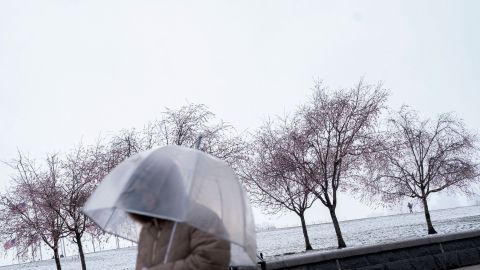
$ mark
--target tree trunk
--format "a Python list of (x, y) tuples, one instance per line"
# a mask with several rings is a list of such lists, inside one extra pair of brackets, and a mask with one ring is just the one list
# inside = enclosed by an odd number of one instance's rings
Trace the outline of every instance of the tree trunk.
[(56, 269), (59, 270), (61, 270), (60, 258), (59, 256), (58, 245), (58, 241), (54, 246), (53, 250), (54, 252), (54, 257), (56, 265)]
[(84, 253), (82, 244), (81, 239), (81, 235), (80, 233), (76, 231), (75, 233), (75, 237), (78, 248), (78, 250), (81, 262), (82, 268), (82, 270), (86, 270), (86, 266)]
[(329, 210), (331, 217), (335, 230), (338, 242), (338, 249), (347, 247), (343, 238), (338, 220), (334, 209), (330, 208)]
[(306, 250), (311, 250), (313, 249), (310, 242), (307, 230), (304, 214), (300, 214), (299, 216), (300, 216), (302, 227), (305, 243)]
[(424, 211), (427, 224), (428, 232), (428, 234), (435, 234), (437, 233), (432, 224), (430, 215), (428, 207), (427, 199), (426, 198), (422, 198), (422, 202), (424, 207)]

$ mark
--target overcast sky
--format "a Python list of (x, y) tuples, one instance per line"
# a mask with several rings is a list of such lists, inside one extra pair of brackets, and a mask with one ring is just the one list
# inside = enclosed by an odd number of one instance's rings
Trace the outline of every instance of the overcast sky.
[[(240, 131), (255, 129), (266, 117), (290, 112), (309, 97), (314, 78), (322, 79), (332, 87), (351, 87), (363, 76), (371, 84), (382, 80), (391, 93), (389, 104), (393, 108), (408, 104), (421, 111), (424, 116), (433, 116), (441, 112), (456, 111), (470, 129), (479, 131), (480, 39), (480, 1), (316, 1), (101, 1), (70, 0), (34, 1), (7, 0), (0, 2), (0, 161), (15, 157), (17, 147), (33, 157), (42, 158), (47, 152), (66, 151), (79, 141), (92, 142), (102, 134), (108, 134), (124, 128), (138, 127), (160, 116), (165, 107), (178, 107), (188, 102), (203, 103), (220, 118), (232, 124)], [(359, 218), (389, 212), (381, 209), (373, 210), (344, 195), (338, 209), (339, 219)], [(255, 210), (257, 223), (272, 222), (280, 226), (300, 224), (294, 216), (268, 217)], [(432, 199), (432, 208), (469, 204), (465, 198), (445, 197)], [(307, 215), (309, 222), (330, 221), (327, 212), (317, 207)], [(6, 187), (11, 170), (0, 164), (0, 187)]]

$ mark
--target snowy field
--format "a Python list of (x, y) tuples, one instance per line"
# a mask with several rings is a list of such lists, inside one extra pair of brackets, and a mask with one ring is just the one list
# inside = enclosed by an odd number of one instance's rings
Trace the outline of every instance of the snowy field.
[[(346, 245), (352, 247), (390, 242), (405, 239), (422, 237), (426, 235), (426, 227), (423, 212), (380, 217), (340, 222)], [(303, 235), (300, 227), (294, 227), (261, 232), (257, 233), (258, 250), (270, 259), (279, 255), (302, 252), (304, 248)], [(434, 228), (441, 234), (480, 229), (480, 205), (460, 208), (431, 211)], [(129, 247), (86, 254), (87, 264), (87, 269), (100, 269), (133, 270), (136, 253), (135, 247)], [(311, 242), (314, 249), (321, 250), (336, 248), (336, 239), (332, 223), (308, 226)], [(54, 260), (43, 260), (45, 261), (0, 267), (1, 270), (46, 270), (55, 269)], [(62, 269), (71, 270), (81, 268), (78, 256), (62, 257)]]

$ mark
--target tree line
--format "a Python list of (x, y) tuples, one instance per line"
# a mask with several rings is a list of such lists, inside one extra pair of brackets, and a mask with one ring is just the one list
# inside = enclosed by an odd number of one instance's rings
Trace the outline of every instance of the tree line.
[(254, 132), (247, 148), (248, 153), (239, 172), (254, 202), (271, 212), (284, 210), (294, 212), (301, 221), (306, 250), (312, 250), (305, 220), (305, 212), (317, 201), (327, 208), (335, 230), (338, 248), (346, 247), (336, 212), (339, 192), (347, 192), (369, 204), (382, 205), (393, 205), (407, 198), (419, 201), (423, 207), (428, 235), (436, 233), (432, 223), (428, 206), (428, 196), (446, 190), (472, 195), (472, 185), (479, 182), (480, 169), (478, 139), (476, 134), (468, 130), (462, 120), (453, 113), (441, 113), (435, 118), (422, 118), (419, 112), (405, 105), (395, 112), (386, 106), (389, 93), (381, 84), (368, 84), (362, 81), (350, 88), (329, 89), (322, 81), (315, 83), (311, 97), (295, 111), (267, 121)]
[(28, 255), (29, 249), (33, 251), (39, 248), (39, 243), (42, 242), (52, 249), (57, 269), (61, 269), (59, 251), (61, 238), (68, 238), (77, 244), (82, 270), (86, 269), (85, 257), (82, 244), (85, 233), (99, 239), (105, 237), (101, 230), (81, 212), (82, 207), (99, 182), (117, 165), (125, 159), (139, 152), (163, 145), (173, 144), (194, 147), (201, 133), (202, 141), (200, 149), (224, 160), (233, 167), (245, 151), (246, 144), (231, 126), (218, 119), (204, 105), (188, 104), (178, 109), (166, 109), (161, 118), (147, 123), (142, 130), (130, 129), (122, 130), (112, 136), (100, 139), (93, 145), (78, 144), (70, 151), (64, 154), (50, 152), (40, 164), (20, 151), (15, 159), (6, 162), (14, 171), (9, 189), (0, 195), (0, 239), (6, 242), (14, 240), (17, 254), (21, 257)]
[(269, 212), (292, 211), (300, 218), (306, 250), (312, 249), (305, 220), (306, 212), (317, 200), (328, 209), (336, 234), (339, 248), (346, 247), (336, 212), (339, 192), (349, 192), (368, 202), (388, 205), (400, 202), (404, 198), (415, 198), (423, 204), (428, 233), (436, 233), (432, 224), (428, 208), (428, 197), (447, 188), (453, 192), (469, 193), (471, 184), (479, 181), (479, 160), (476, 134), (467, 130), (464, 123), (452, 113), (444, 113), (433, 119), (420, 117), (419, 113), (406, 106), (395, 112), (389, 111), (386, 105), (389, 93), (381, 84), (370, 85), (361, 81), (352, 88), (330, 89), (321, 82), (316, 82), (308, 100), (293, 112), (266, 121), (254, 131), (240, 133), (217, 117), (204, 105), (188, 104), (176, 109), (166, 109), (160, 118), (145, 124), (143, 129), (126, 129), (106, 138), (101, 138), (93, 145), (78, 144), (67, 153), (51, 153), (38, 163), (20, 151), (15, 159), (6, 162), (14, 171), (9, 189), (0, 195), (0, 239), (7, 241), (13, 238), (19, 255), (26, 256), (28, 249), (35, 250), (40, 240), (53, 250), (57, 269), (61, 269), (59, 253), (59, 240), (70, 237), (77, 245), (82, 269), (86, 269), (82, 242), (85, 233), (99, 238), (103, 236), (102, 231), (81, 212), (81, 208), (90, 194), (103, 178), (120, 162), (138, 152), (160, 146), (172, 144), (195, 147), (201, 134), (200, 149), (224, 160), (234, 168), (249, 194), (252, 202)]

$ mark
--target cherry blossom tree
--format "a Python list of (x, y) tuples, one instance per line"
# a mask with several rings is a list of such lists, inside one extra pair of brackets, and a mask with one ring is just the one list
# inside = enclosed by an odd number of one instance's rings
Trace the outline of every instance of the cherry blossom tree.
[(375, 178), (366, 179), (367, 193), (380, 196), (382, 201), (389, 203), (397, 202), (401, 199), (410, 197), (419, 200), (424, 210), (428, 233), (433, 234), (437, 233), (432, 223), (428, 205), (428, 199), (430, 195), (446, 190), (454, 192), (470, 193), (472, 183), (479, 183), (479, 175), (480, 163), (478, 157), (477, 137), (465, 128), (465, 124), (452, 113), (442, 113), (435, 119), (421, 119), (418, 112), (405, 106), (390, 118), (388, 131), (379, 141), (384, 151), (377, 152), (372, 158), (369, 169), (378, 173)]
[[(24, 158), (20, 153), (18, 159), (9, 164), (17, 173), (12, 179), (14, 183), (10, 192), (2, 195), (0, 205), (4, 210), (0, 216), (2, 223), (12, 225), (3, 228), (3, 235), (13, 232), (17, 232), (19, 249), (22, 254), (29, 246), (33, 235), (39, 235), (44, 242), (54, 250), (57, 269), (61, 268), (58, 253), (58, 241), (63, 237), (72, 237), (77, 244), (83, 269), (87, 269), (83, 253), (82, 238), (88, 227), (88, 233), (95, 237), (104, 237), (80, 210), (95, 187), (114, 167), (127, 158), (139, 152), (153, 147), (173, 144), (191, 147), (198, 143), (198, 138), (203, 137), (200, 149), (221, 158), (234, 167), (244, 155), (246, 144), (230, 125), (216, 119), (206, 106), (202, 105), (189, 104), (178, 109), (167, 109), (163, 114), (161, 119), (150, 123), (141, 132), (134, 129), (124, 129), (110, 137), (107, 142), (100, 140), (95, 147), (87, 147), (80, 145), (61, 159), (59, 154), (48, 155), (43, 168), (35, 166), (34, 161)], [(18, 209), (19, 205), (28, 205), (28, 211), (23, 212)]]
[(4, 235), (7, 233), (12, 233), (18, 241), (18, 245), (20, 252), (26, 252), (29, 246), (33, 244), (35, 239), (38, 237), (48, 246), (53, 250), (57, 270), (61, 269), (60, 259), (58, 250), (60, 239), (68, 235), (64, 221), (59, 215), (62, 199), (62, 192), (60, 186), (60, 163), (57, 155), (53, 154), (47, 155), (46, 162), (47, 166), (43, 169), (35, 165), (35, 161), (25, 157), (19, 152), (19, 157), (8, 164), (17, 172), (12, 177), (13, 183), (8, 192), (1, 196), (0, 204), (3, 211), (0, 214), (0, 220), (2, 224), (0, 232)]
[(330, 90), (320, 82), (315, 84), (313, 96), (296, 114), (294, 122), (297, 127), (289, 134), (293, 147), (283, 149), (283, 162), (295, 167), (295, 171), (299, 171), (301, 176), (295, 179), (301, 180), (303, 185), (329, 210), (336, 234), (339, 248), (346, 247), (336, 213), (338, 202), (338, 190), (348, 190), (359, 174), (366, 155), (377, 150), (373, 139), (377, 133), (377, 120), (385, 104), (388, 93), (381, 84), (369, 85), (361, 81), (355, 87), (348, 89), (342, 89)]
[(86, 201), (100, 180), (99, 178), (103, 176), (101, 162), (101, 150), (102, 148), (100, 144), (90, 147), (80, 144), (74, 150), (67, 154), (61, 164), (62, 168), (62, 181), (61, 185), (62, 191), (62, 203), (58, 213), (60, 217), (64, 220), (66, 228), (73, 237), (73, 242), (77, 244), (80, 259), (83, 270), (86, 269), (85, 259), (82, 242), (82, 238), (87, 229), (95, 225), (91, 220), (87, 218), (81, 210)]
[(263, 125), (255, 135), (253, 141), (250, 145), (250, 155), (245, 161), (240, 174), (244, 183), (245, 183), (253, 202), (262, 207), (270, 213), (276, 213), (285, 210), (292, 211), (300, 218), (305, 244), (306, 250), (312, 250), (305, 220), (305, 211), (310, 208), (316, 199), (310, 190), (306, 189), (301, 178), (305, 178), (304, 172), (288, 161), (284, 157), (286, 151), (294, 151), (295, 143), (292, 139), (291, 134), (295, 132), (295, 122), (283, 119), (282, 123), (274, 127), (272, 122), (268, 122)]

